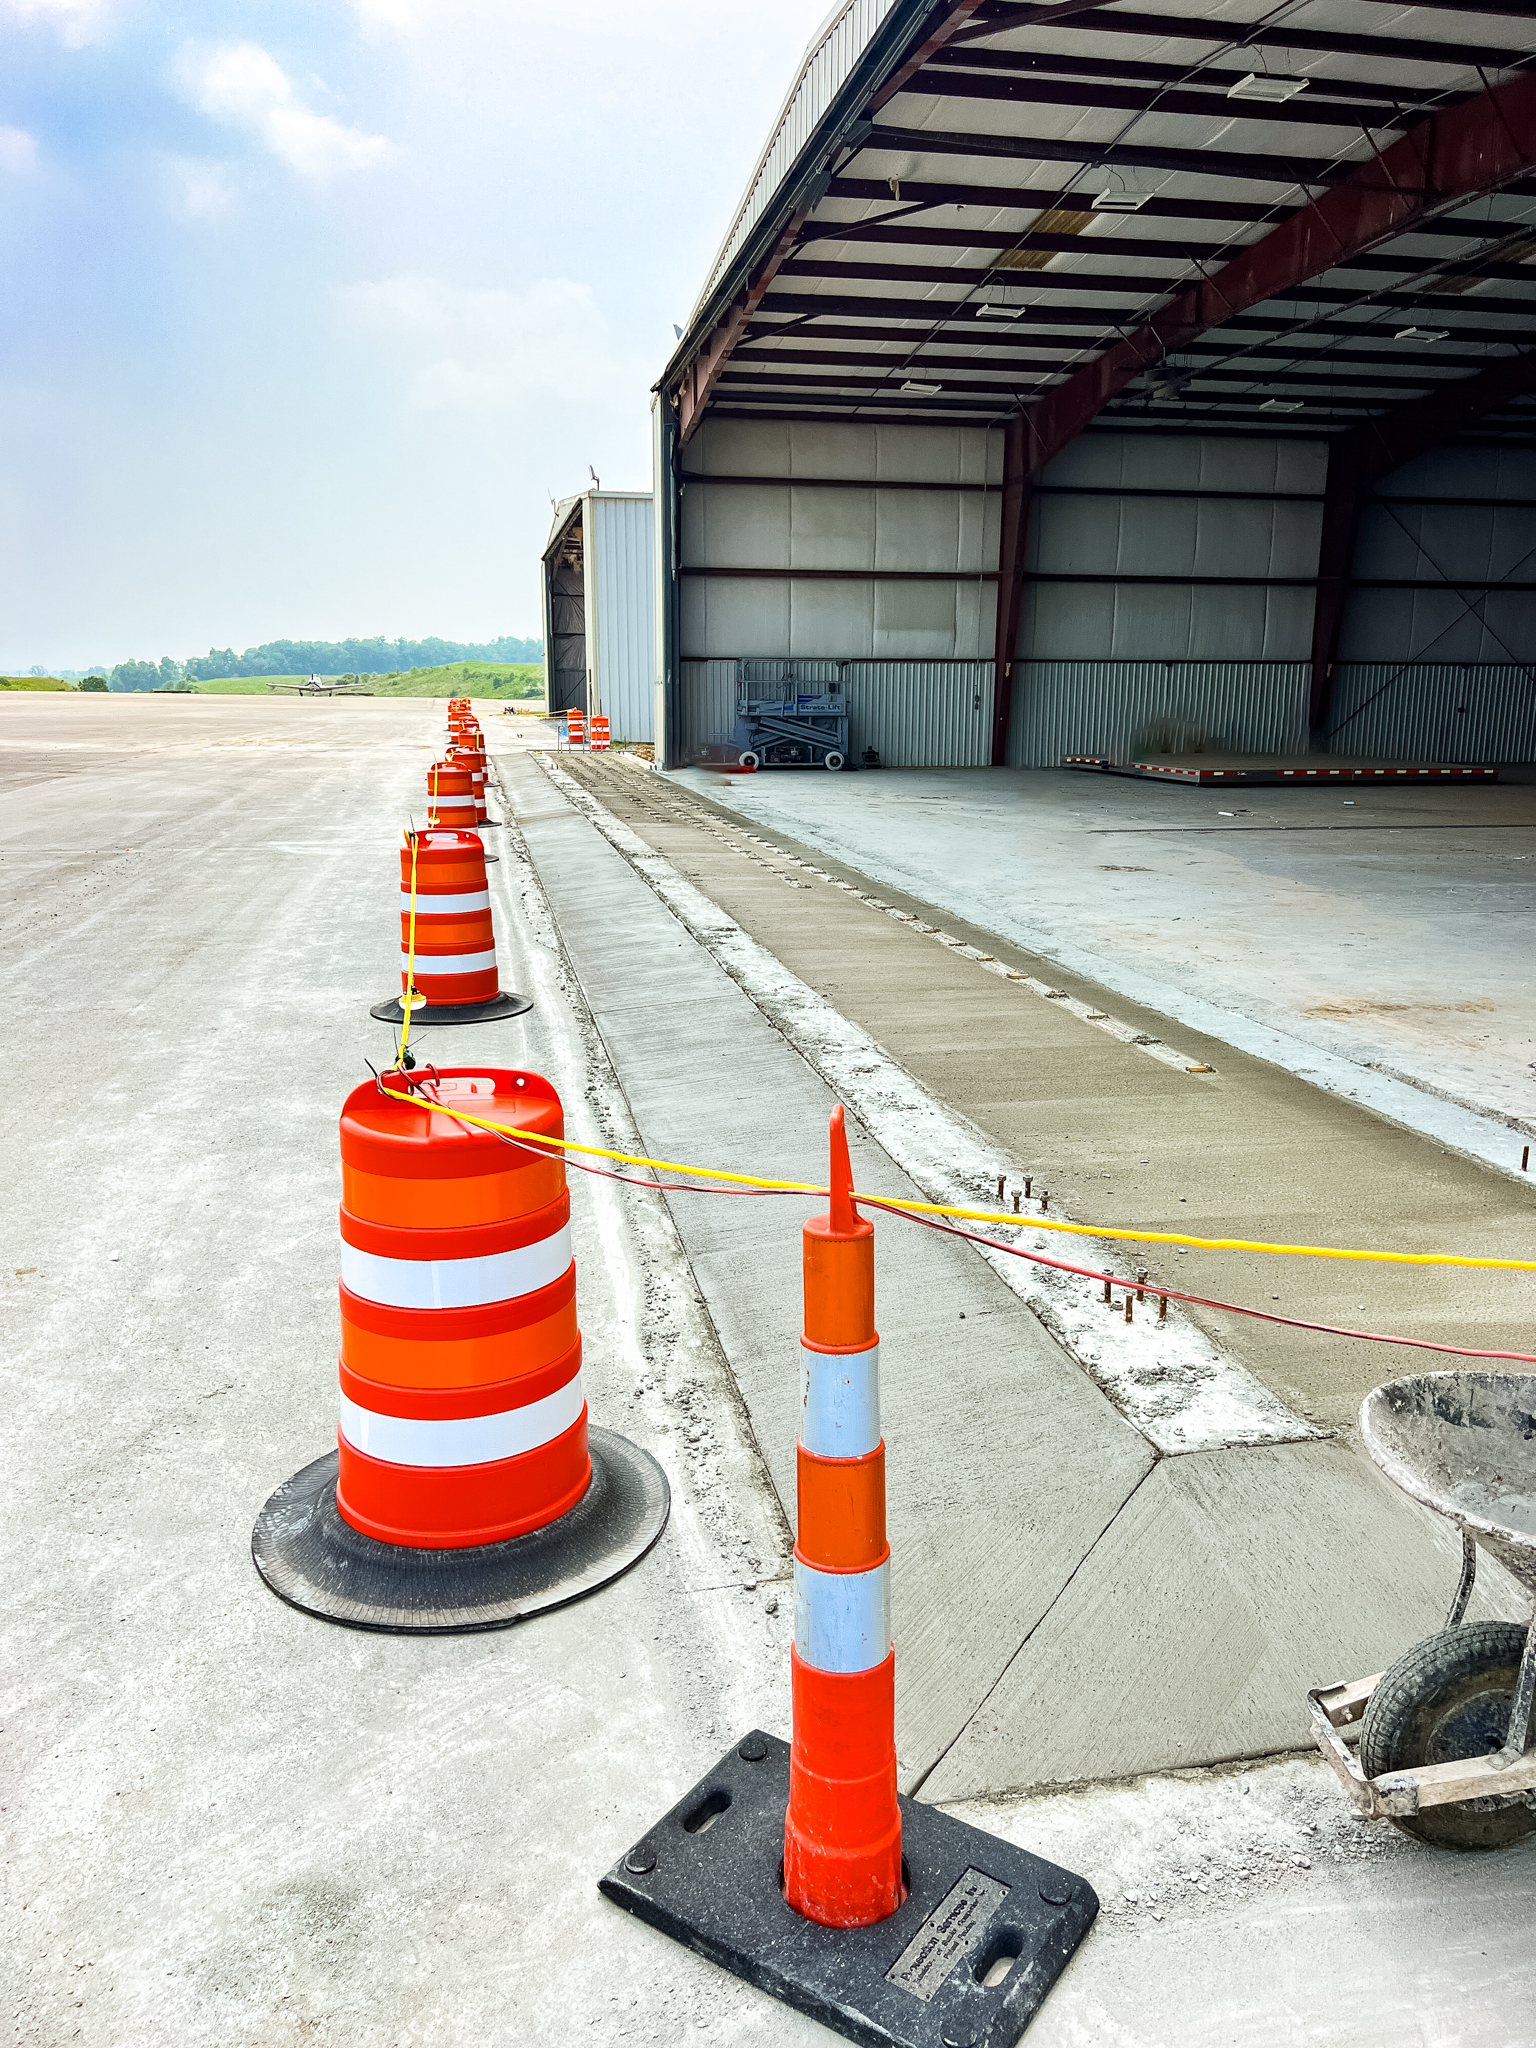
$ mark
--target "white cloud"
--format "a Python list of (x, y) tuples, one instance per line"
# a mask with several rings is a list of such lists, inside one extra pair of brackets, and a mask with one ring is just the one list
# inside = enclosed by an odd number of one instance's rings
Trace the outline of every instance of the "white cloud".
[(109, 9), (106, 0), (0, 0), (0, 18), (10, 18), (25, 23), (40, 21), (54, 26), (67, 47), (80, 47), (97, 39), (105, 30)]
[(412, 400), (425, 410), (512, 412), (551, 398), (591, 405), (595, 397), (630, 382), (645, 390), (645, 363), (626, 359), (609, 334), (589, 285), (565, 279), (540, 279), (521, 292), (498, 288), (462, 288), (425, 275), (405, 275), (343, 290), (342, 304), (363, 324), (399, 338), (413, 361)]
[(183, 219), (210, 219), (227, 212), (236, 199), (236, 186), (227, 166), (213, 161), (168, 155), (161, 159), (168, 207), (172, 213)]
[(11, 126), (0, 126), (0, 170), (20, 175), (30, 174), (37, 168), (37, 145), (35, 139), (25, 131)]
[(390, 153), (386, 138), (367, 135), (303, 105), (283, 68), (256, 44), (241, 42), (183, 50), (178, 66), (179, 75), (194, 104), (205, 114), (256, 135), (274, 155), (304, 176), (320, 179), (369, 168)]
[(427, 10), (423, 0), (354, 0), (357, 14), (364, 29), (383, 27), (409, 34), (424, 24)]

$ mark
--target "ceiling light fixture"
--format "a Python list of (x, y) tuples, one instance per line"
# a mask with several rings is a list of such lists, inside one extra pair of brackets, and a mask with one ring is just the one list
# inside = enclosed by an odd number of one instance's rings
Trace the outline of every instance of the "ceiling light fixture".
[(917, 381), (908, 379), (901, 387), (901, 392), (919, 396), (931, 397), (939, 395), (943, 388), (941, 384)]
[(1107, 190), (1100, 193), (1093, 201), (1094, 212), (1123, 213), (1133, 213), (1146, 204), (1149, 195), (1141, 195), (1118, 190)]
[(987, 317), (1013, 320), (1022, 317), (1026, 309), (1022, 304), (1017, 306), (1001, 304), (991, 301), (983, 301), (976, 307), (977, 317)]
[(1303, 409), (1304, 401), (1296, 399), (1271, 398), (1262, 402), (1260, 410), (1269, 410), (1291, 412)]
[(1436, 343), (1449, 338), (1449, 331), (1409, 326), (1397, 332), (1394, 338), (1399, 341), (1405, 341), (1421, 343)]
[(1248, 73), (1228, 88), (1226, 96), (1230, 99), (1245, 99), (1269, 103), (1282, 103), (1306, 89), (1309, 80), (1303, 77), (1274, 74), (1258, 74)]

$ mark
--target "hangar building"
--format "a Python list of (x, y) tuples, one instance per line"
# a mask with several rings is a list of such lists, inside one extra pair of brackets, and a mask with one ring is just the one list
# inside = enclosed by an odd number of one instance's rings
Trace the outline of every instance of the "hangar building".
[(809, 46), (655, 399), (657, 662), (669, 766), (728, 735), (743, 679), (838, 678), (852, 710), (851, 744), (895, 765), (1055, 765), (1065, 756), (1225, 749), (1468, 763), (1536, 758), (1536, 347), (1536, 21), (1526, 0), (1418, 8), (1371, 0), (1016, 6), (1000, 0), (846, 0)]

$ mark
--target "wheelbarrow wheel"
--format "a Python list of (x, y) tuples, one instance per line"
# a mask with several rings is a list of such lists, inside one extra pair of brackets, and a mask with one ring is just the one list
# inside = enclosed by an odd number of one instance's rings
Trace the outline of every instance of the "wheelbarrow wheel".
[[(1514, 1623), (1484, 1622), (1445, 1629), (1414, 1646), (1387, 1670), (1373, 1692), (1364, 1715), (1360, 1748), (1360, 1765), (1368, 1777), (1491, 1754), (1504, 1745), (1511, 1702), (1527, 1631)], [(1434, 1846), (1458, 1850), (1502, 1849), (1536, 1832), (1536, 1792), (1484, 1797), (1425, 1809), (1415, 1815), (1394, 1819), (1400, 1829)]]

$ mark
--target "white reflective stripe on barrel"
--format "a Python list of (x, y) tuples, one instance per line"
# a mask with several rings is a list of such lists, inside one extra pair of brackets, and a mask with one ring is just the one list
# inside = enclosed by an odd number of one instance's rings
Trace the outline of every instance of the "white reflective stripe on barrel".
[(806, 1564), (797, 1556), (794, 1561), (795, 1605), (794, 1646), (802, 1661), (821, 1671), (850, 1673), (870, 1670), (883, 1663), (892, 1648), (889, 1603), (889, 1560), (866, 1571), (842, 1573), (824, 1572)]
[(879, 1405), (878, 1345), (860, 1353), (826, 1353), (801, 1345), (801, 1415), (799, 1440), (808, 1452), (821, 1457), (863, 1457), (876, 1449), (881, 1440)]
[[(416, 915), (462, 915), (490, 908), (488, 891), (459, 894), (428, 894), (418, 890), (415, 900)], [(410, 889), (402, 887), (402, 911), (408, 914), (411, 907)]]
[(447, 1308), (483, 1305), (513, 1299), (552, 1284), (566, 1273), (573, 1258), (569, 1223), (550, 1236), (525, 1246), (478, 1257), (415, 1260), (392, 1258), (364, 1251), (343, 1241), (341, 1249), (341, 1279), (353, 1294), (378, 1304), (403, 1308)]
[[(495, 948), (471, 954), (453, 955), (424, 953), (418, 945), (414, 959), (415, 970), (418, 974), (435, 975), (465, 974), (493, 970), (496, 964)], [(410, 967), (409, 949), (402, 947), (401, 957), (403, 965)]]
[(482, 1465), (512, 1458), (551, 1442), (573, 1426), (582, 1413), (584, 1399), (579, 1371), (569, 1383), (548, 1396), (511, 1411), (452, 1420), (427, 1420), (380, 1415), (364, 1409), (343, 1394), (340, 1398), (341, 1431), (347, 1442), (360, 1452), (390, 1464), (430, 1468)]

